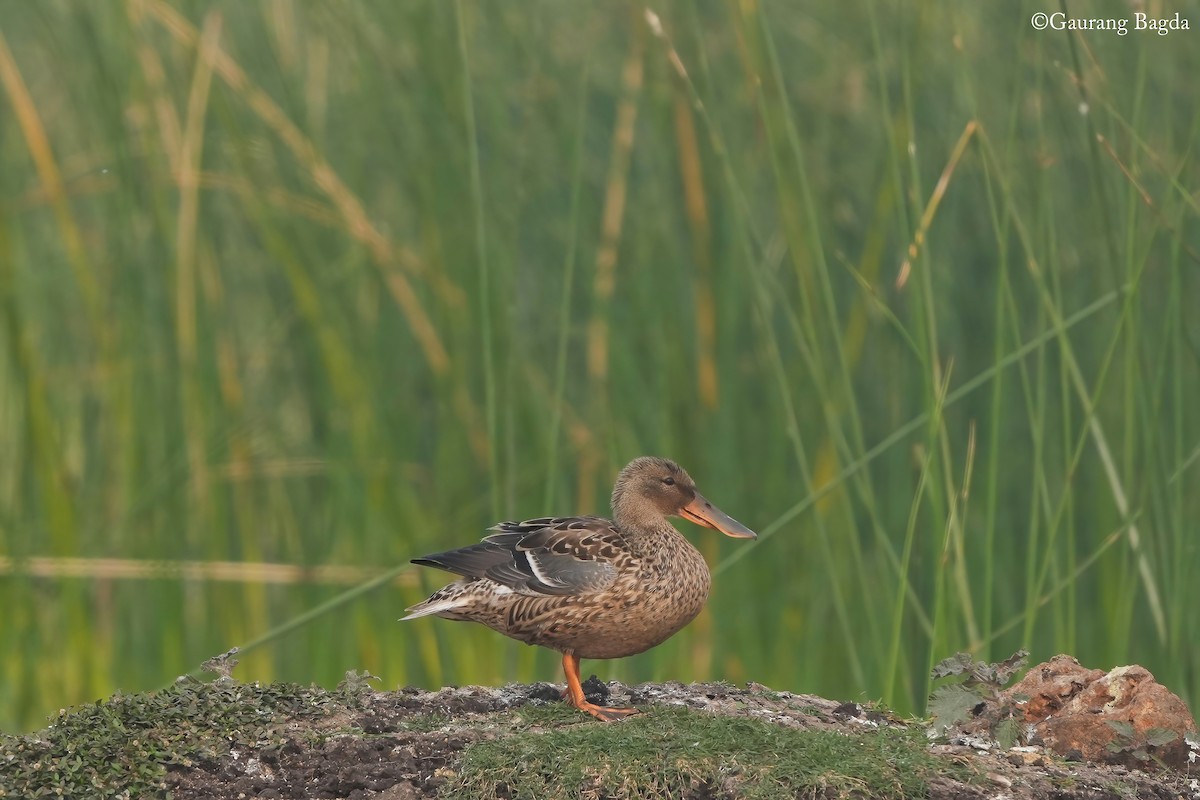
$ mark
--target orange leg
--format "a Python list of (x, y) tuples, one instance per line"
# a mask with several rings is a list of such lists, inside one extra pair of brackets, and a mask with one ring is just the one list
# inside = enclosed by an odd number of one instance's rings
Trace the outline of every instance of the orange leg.
[(566, 677), (567, 687), (564, 697), (569, 703), (578, 709), (594, 716), (603, 721), (612, 722), (640, 712), (634, 708), (618, 708), (601, 706), (588, 702), (585, 697), (580, 678), (580, 659), (569, 651), (563, 654), (563, 666)]

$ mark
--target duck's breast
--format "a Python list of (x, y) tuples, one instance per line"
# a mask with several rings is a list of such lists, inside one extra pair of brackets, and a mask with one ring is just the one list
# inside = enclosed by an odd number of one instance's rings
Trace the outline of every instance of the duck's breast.
[(708, 567), (700, 553), (683, 539), (683, 545), (668, 558), (648, 557), (638, 562), (636, 569), (622, 574), (605, 592), (563, 599), (564, 605), (557, 614), (548, 614), (533, 643), (563, 651), (570, 650), (582, 658), (618, 658), (640, 653), (661, 643), (682, 629), (698, 615), (707, 599), (711, 581)]

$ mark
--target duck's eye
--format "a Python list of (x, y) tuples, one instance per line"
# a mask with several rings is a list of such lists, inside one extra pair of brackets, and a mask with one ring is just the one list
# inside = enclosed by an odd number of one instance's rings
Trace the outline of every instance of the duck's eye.
[(666, 485), (671, 486), (675, 484), (675, 479), (669, 476), (662, 479), (662, 482)]

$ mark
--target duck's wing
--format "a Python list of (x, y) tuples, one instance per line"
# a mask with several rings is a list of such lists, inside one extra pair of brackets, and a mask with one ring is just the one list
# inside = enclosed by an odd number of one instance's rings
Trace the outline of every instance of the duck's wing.
[(516, 522), (502, 522), (490, 529), (496, 531), (475, 545), (413, 559), (413, 563), (440, 568), (469, 578), (488, 579), (523, 594), (556, 596), (586, 594), (603, 590), (613, 583), (620, 562), (629, 555), (623, 538), (611, 521), (597, 517), (545, 518)]

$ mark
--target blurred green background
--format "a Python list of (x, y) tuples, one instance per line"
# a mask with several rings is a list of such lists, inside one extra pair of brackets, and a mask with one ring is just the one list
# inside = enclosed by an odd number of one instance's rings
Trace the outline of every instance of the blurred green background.
[[(556, 658), (472, 625), (396, 619), (445, 576), (415, 568), (282, 634), (270, 632), (417, 555), (474, 541), (497, 519), (606, 511), (610, 482), (624, 462), (645, 452), (678, 458), (712, 500), (763, 535), (751, 545), (684, 525), (717, 573), (707, 612), (676, 638), (642, 657), (583, 665), (605, 678), (756, 681), (778, 688), (923, 710), (930, 664), (961, 649), (995, 660), (1027, 646), (1035, 661), (1068, 651), (1092, 668), (1139, 662), (1191, 702), (1200, 696), (1200, 224), (1200, 29), (1196, 3), (1185, 4), (1192, 30), (1169, 34), (1035, 31), (1033, 3), (717, 2), (602, 3), (520, 2), (1, 2), (0, 30), (0, 730), (33, 729), (63, 705), (163, 685), (228, 647), (268, 638), (244, 656), (235, 677), (335, 684), (348, 669), (369, 669), (385, 687), (561, 679)], [(1131, 18), (1123, 2), (1096, 2), (1067, 13)], [(1151, 0), (1151, 17), (1176, 12)]]

